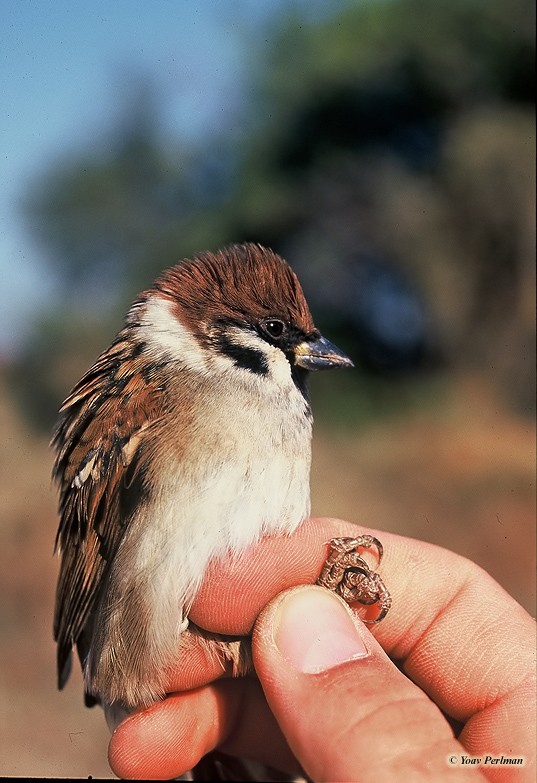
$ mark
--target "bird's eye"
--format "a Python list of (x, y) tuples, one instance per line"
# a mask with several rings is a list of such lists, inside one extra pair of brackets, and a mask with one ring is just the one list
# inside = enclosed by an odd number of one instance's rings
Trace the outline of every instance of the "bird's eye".
[(268, 319), (263, 322), (262, 326), (267, 335), (273, 339), (281, 338), (287, 328), (285, 322), (279, 319)]

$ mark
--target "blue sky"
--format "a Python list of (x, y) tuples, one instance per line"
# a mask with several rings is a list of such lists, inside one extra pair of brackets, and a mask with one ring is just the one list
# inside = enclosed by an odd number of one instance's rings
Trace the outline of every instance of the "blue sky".
[(92, 0), (91, 4), (60, 0), (2, 0), (0, 15), (0, 91), (3, 108), (0, 121), (0, 356), (12, 353), (21, 339), (31, 314), (55, 293), (40, 263), (40, 248), (33, 242), (21, 217), (20, 201), (34, 179), (68, 151), (86, 147), (110, 126), (129, 72), (154, 78), (163, 101), (169, 135), (200, 136), (231, 120), (233, 103), (241, 102), (253, 45), (268, 46), (273, 18), (291, 8), (308, 15), (323, 6), (321, 0), (113, 0)]

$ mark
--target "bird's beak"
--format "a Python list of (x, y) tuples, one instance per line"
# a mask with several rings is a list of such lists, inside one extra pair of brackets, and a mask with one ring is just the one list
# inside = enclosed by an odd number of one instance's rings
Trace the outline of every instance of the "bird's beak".
[(349, 357), (335, 345), (320, 335), (318, 338), (311, 340), (306, 340), (296, 345), (294, 349), (295, 364), (304, 369), (312, 371), (342, 367), (354, 367), (353, 363)]

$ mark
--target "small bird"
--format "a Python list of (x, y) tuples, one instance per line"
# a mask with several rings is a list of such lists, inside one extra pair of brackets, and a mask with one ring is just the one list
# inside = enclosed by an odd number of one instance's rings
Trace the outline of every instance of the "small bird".
[[(84, 676), (86, 703), (130, 710), (150, 705), (166, 695), (166, 672), (180, 654), (181, 634), (189, 625), (188, 613), (209, 562), (230, 553), (236, 553), (258, 541), (265, 534), (290, 534), (309, 516), (312, 419), (306, 379), (310, 370), (352, 366), (351, 360), (317, 331), (296, 274), (280, 256), (257, 244), (244, 244), (198, 255), (167, 270), (135, 300), (118, 335), (76, 385), (61, 408), (59, 422), (52, 441), (56, 452), (54, 476), (59, 486), (60, 522), (55, 545), (61, 556), (54, 622), (59, 688), (63, 688), (70, 674), (73, 646), (77, 648)], [(241, 664), (233, 645), (223, 642), (220, 650), (240, 672)]]

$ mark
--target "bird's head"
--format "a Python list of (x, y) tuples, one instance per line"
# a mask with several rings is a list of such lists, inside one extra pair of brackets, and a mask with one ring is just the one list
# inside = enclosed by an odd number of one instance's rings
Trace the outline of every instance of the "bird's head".
[(279, 256), (270, 250), (256, 244), (232, 245), (215, 253), (204, 253), (166, 270), (149, 291), (145, 292), (132, 309), (130, 319), (143, 325), (143, 340), (150, 334), (150, 340), (164, 358), (178, 360), (191, 371), (207, 375), (215, 372), (227, 372), (251, 380), (252, 376), (281, 378), (290, 376), (304, 394), (306, 371), (352, 366), (352, 361), (339, 349), (322, 336), (315, 325), (297, 277), (289, 265)]

